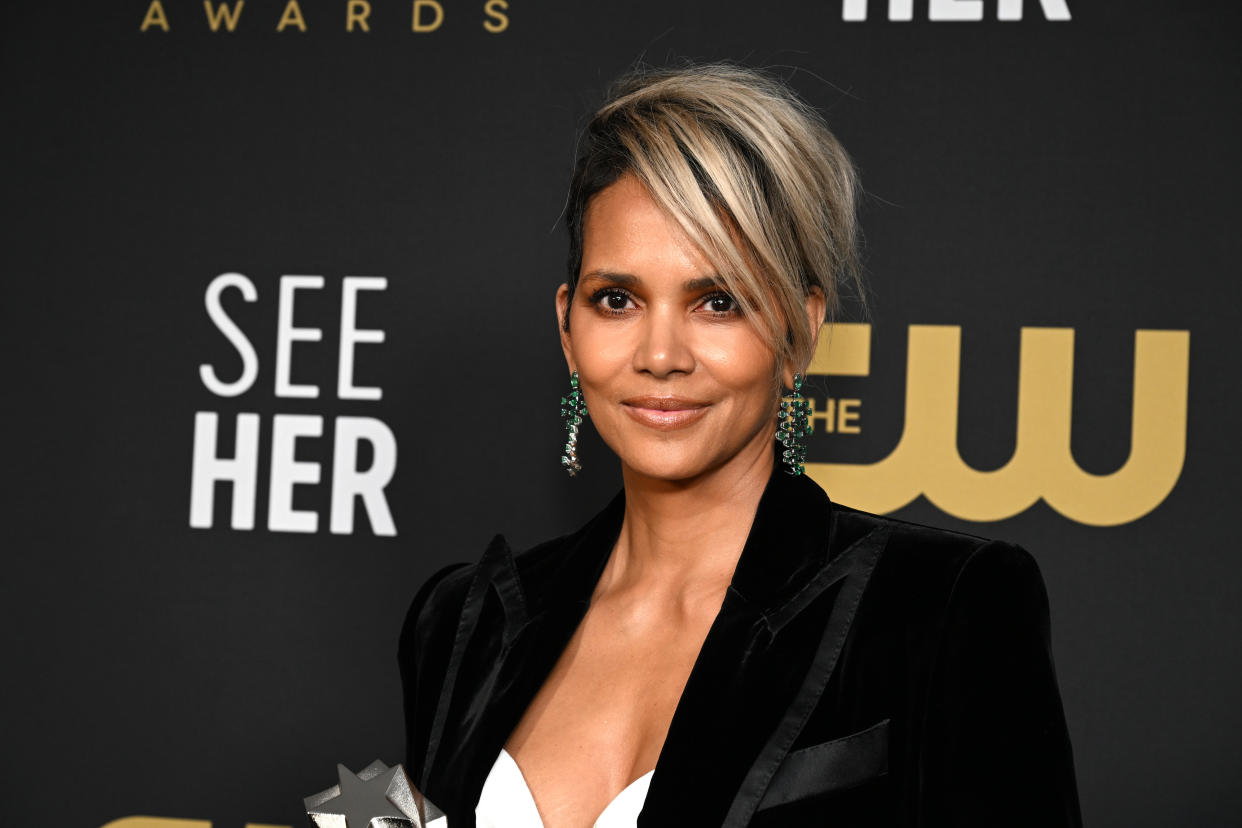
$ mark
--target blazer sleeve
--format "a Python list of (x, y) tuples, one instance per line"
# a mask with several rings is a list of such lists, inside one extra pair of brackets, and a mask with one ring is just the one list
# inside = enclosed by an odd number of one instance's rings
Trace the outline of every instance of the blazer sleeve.
[(1048, 599), (1036, 560), (1019, 546), (992, 540), (978, 548), (961, 568), (953, 586), (931, 677), (920, 767), (919, 802), (912, 822), (919, 826), (1038, 828), (1081, 828), (1081, 819), (1071, 749), (1051, 653)]
[(465, 597), (464, 589), (453, 589), (448, 577), (469, 564), (455, 563), (444, 567), (432, 574), (418, 590), (408, 609), (398, 642), (398, 664), (401, 678), (405, 733), (405, 766), (407, 773), (416, 785), (422, 786), (427, 743), (452, 647), (456, 625)]

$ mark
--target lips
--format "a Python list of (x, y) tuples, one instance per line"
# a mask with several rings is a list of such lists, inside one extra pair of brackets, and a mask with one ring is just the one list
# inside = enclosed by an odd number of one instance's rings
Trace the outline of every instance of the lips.
[(701, 419), (707, 413), (710, 403), (689, 398), (670, 396), (641, 396), (626, 399), (621, 401), (623, 409), (633, 419), (641, 424), (659, 430), (672, 430), (685, 427)]

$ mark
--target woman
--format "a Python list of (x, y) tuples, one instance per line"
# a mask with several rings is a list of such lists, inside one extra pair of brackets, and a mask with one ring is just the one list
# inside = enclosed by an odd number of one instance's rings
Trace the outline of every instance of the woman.
[(872, 515), (836, 504), (800, 471), (806, 412), (796, 395), (782, 400), (782, 388), (798, 388), (827, 312), (855, 272), (854, 173), (847, 156), (817, 116), (778, 82), (748, 69), (711, 65), (634, 75), (620, 84), (589, 125), (569, 195), (570, 269), (556, 296), (556, 310), (572, 391), (564, 403), (569, 436), (563, 463), (577, 472), (577, 425), (588, 417), (622, 463), (623, 491), (579, 531), (515, 554), (498, 535), (476, 564), (450, 566), (431, 577), (413, 600), (400, 642), (410, 776), (446, 814), (451, 828), (481, 826), (1064, 826), (1080, 824), (1071, 753), (1051, 659), (1046, 594), (1035, 560), (1018, 546)]

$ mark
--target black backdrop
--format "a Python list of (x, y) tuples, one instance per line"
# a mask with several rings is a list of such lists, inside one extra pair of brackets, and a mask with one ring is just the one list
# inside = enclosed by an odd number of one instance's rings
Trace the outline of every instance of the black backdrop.
[[(422, 578), (447, 561), (475, 558), (496, 530), (521, 546), (573, 528), (606, 501), (620, 481), (603, 445), (586, 437), (583, 475), (571, 481), (559, 470), (557, 400), (565, 382), (551, 302), (566, 259), (560, 216), (577, 131), (606, 82), (635, 61), (729, 58), (773, 68), (825, 113), (862, 168), (872, 314), (866, 375), (814, 377), (818, 407), (844, 404), (851, 418), (818, 423), (810, 458), (833, 499), (867, 506), (848, 473), (887, 457), (920, 411), (905, 414), (906, 367), (919, 332), (961, 332), (956, 451), (975, 470), (1000, 470), (1015, 453), (1022, 332), (1074, 329), (1073, 352), (1051, 374), (1072, 377), (1072, 458), (1088, 475), (1061, 493), (1068, 510), (1037, 499), (981, 523), (971, 508), (917, 497), (898, 516), (1018, 541), (1038, 557), (1051, 593), (1054, 644), (1087, 822), (1097, 826), (1230, 825), (1242, 809), (1241, 574), (1236, 545), (1238, 360), (1239, 14), (1235, 3), (916, 0), (910, 22), (873, 0), (866, 21), (844, 21), (844, 2), (611, 2), (442, 0), (422, 6), (418, 33), (409, 0), (371, 0), (367, 27), (346, 31), (350, 2), (246, 0), (233, 30), (213, 31), (198, 0), (14, 3), (4, 10), (3, 49), (5, 479), (3, 542), (4, 824), (98, 826), (142, 814), (125, 828), (301, 824), (300, 798), (333, 782), (334, 762), (398, 761), (402, 751), (395, 643), (405, 608)], [(1130, 457), (1136, 330), (1168, 331), (1143, 393), (1160, 403), (1148, 447), (1165, 458), (1162, 481), (1131, 480), (1117, 490), (1135, 514), (1092, 520), (1086, 490)], [(212, 469), (193, 449), (217, 414), (217, 456), (231, 458), (240, 431), (254, 436), (235, 470), (254, 487), (220, 484), (192, 527), (191, 482)], [(199, 366), (232, 384), (247, 366), (205, 307), (213, 279), (240, 273), (254, 290), (223, 289), (220, 308), (254, 348), (255, 382), (233, 397), (211, 392)], [(291, 338), (288, 383), (319, 388), (317, 398), (277, 393), (282, 280), (291, 299), (284, 328), (320, 328), (319, 341)], [(341, 331), (383, 330), (353, 347), (352, 384), (383, 389), (380, 400), (339, 395)], [(374, 466), (371, 501), (350, 496), (350, 471)], [(299, 287), (289, 276), (322, 276), (322, 287)], [(1022, 20), (998, 20), (1000, 7), (1023, 9)]]

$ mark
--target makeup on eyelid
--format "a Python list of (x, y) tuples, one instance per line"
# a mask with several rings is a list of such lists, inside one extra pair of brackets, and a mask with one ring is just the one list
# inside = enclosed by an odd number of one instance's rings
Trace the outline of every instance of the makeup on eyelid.
[[(605, 287), (597, 290), (590, 295), (587, 300), (589, 305), (604, 312), (608, 315), (617, 315), (627, 312), (626, 308), (605, 307), (600, 306), (601, 301), (610, 297), (623, 297), (628, 301), (633, 301), (633, 296), (628, 290), (617, 287)], [(727, 292), (716, 290), (700, 298), (696, 307), (700, 307), (719, 300), (726, 300), (731, 306), (726, 310), (708, 309), (708, 313), (720, 318), (742, 315), (739, 303)]]

